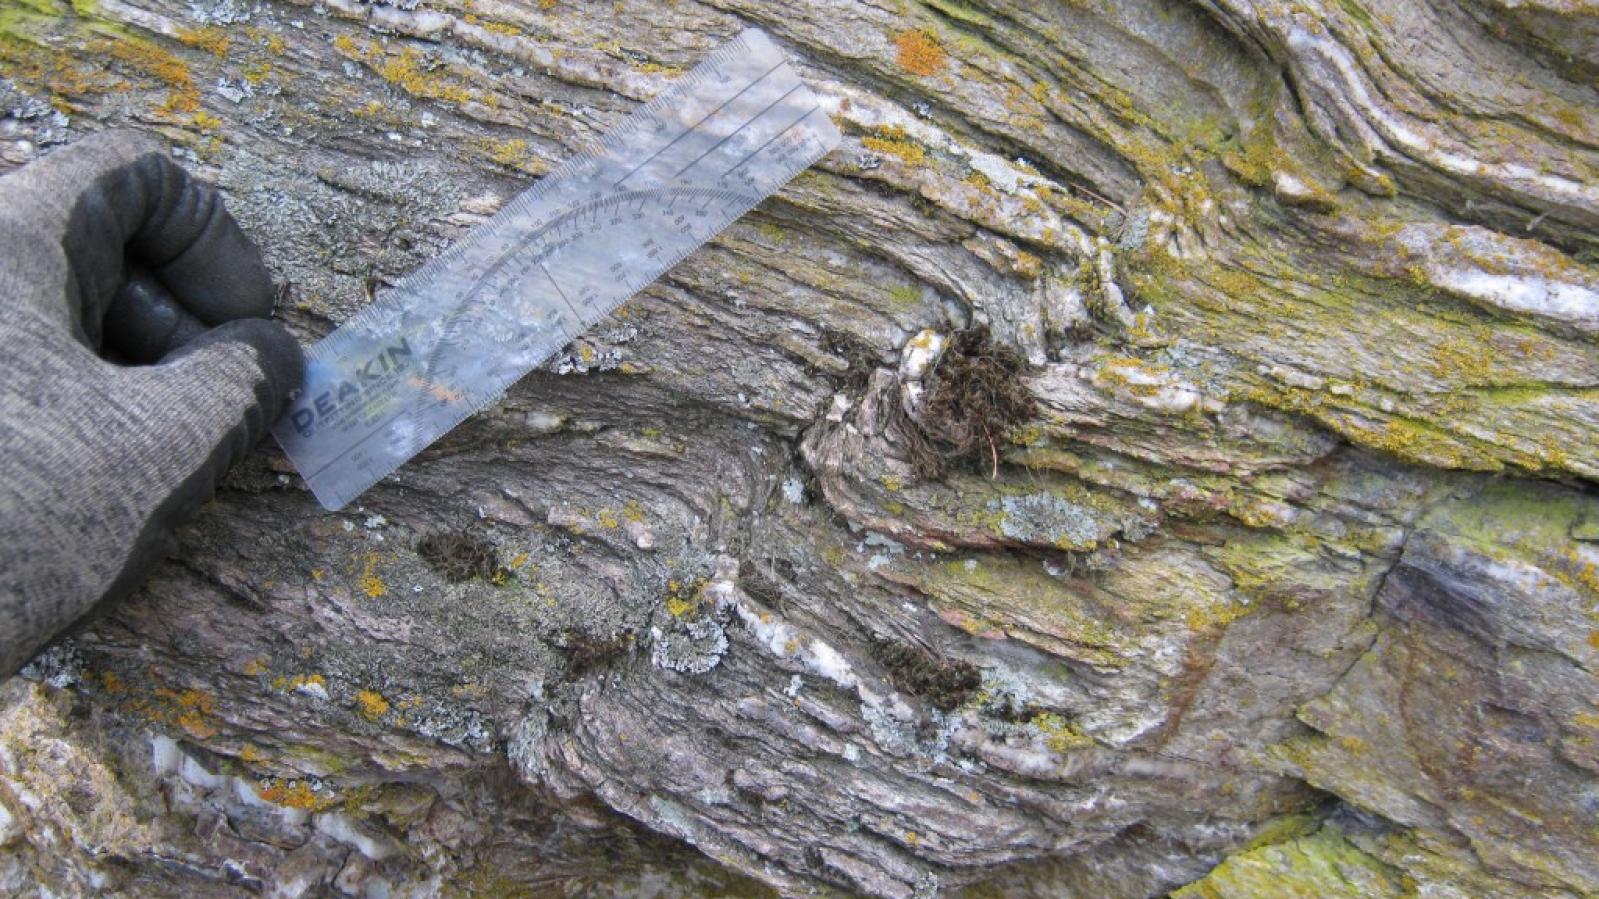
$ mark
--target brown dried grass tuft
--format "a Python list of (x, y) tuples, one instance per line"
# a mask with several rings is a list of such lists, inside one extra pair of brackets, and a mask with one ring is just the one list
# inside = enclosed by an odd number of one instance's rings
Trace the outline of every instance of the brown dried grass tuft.
[(900, 432), (905, 436), (909, 460), (919, 476), (932, 481), (943, 476), (951, 462), (965, 460), (978, 464), (987, 462), (991, 477), (997, 477), (999, 443), (1009, 430), (1036, 417), (1037, 403), (1020, 379), (1027, 367), (1024, 357), (1011, 348), (995, 343), (984, 325), (956, 332), (936, 365), (926, 378), (924, 398), (919, 422), (902, 415), (898, 423)]

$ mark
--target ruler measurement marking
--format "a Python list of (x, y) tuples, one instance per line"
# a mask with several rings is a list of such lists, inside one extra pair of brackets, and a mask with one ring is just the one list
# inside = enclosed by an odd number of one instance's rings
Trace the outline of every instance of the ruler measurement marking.
[(730, 176), (745, 164), (751, 161), (765, 151), (768, 146), (785, 136), (792, 130), (800, 125), (813, 114), (821, 109), (820, 104), (814, 106), (783, 130), (746, 156), (737, 164), (722, 175), (723, 179)]
[(669, 143), (637, 165), (613, 185), (618, 187), (681, 140), (696, 132), (696, 128), (764, 80), (773, 73), (787, 64), (787, 60), (783, 59), (727, 100), (689, 126)]
[(753, 125), (768, 112), (785, 101), (794, 93), (804, 87), (803, 82), (797, 84), (746, 121), (699, 156), (676, 172), (673, 177), (679, 177), (745, 129)]

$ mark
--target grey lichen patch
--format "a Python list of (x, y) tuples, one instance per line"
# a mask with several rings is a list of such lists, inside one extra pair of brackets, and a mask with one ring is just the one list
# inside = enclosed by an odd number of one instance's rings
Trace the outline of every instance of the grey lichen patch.
[(730, 646), (723, 624), (710, 614), (682, 620), (668, 615), (665, 620), (651, 628), (651, 662), (658, 668), (692, 675), (703, 674), (715, 669)]
[(20, 677), (42, 683), (56, 689), (64, 689), (78, 684), (83, 678), (87, 666), (78, 652), (75, 642), (69, 638), (53, 643), (28, 662), (18, 673)]
[(1106, 520), (1091, 508), (1074, 503), (1060, 496), (1047, 493), (1035, 493), (1018, 496), (1005, 496), (988, 502), (988, 508), (999, 513), (997, 521), (1000, 532), (1006, 537), (1023, 543), (1051, 545), (1067, 550), (1092, 550), (1117, 530), (1115, 523)]
[(400, 162), (354, 158), (328, 150), (297, 160), (262, 156), (243, 148), (229, 156), (219, 181), (228, 192), (228, 208), (262, 247), (267, 262), (279, 279), (291, 285), (286, 311), (303, 310), (319, 317), (343, 318), (368, 301), (373, 292), (395, 282), (459, 236), (458, 227), (447, 219), (458, 210), (471, 185), (447, 174), (442, 160), (410, 154)]

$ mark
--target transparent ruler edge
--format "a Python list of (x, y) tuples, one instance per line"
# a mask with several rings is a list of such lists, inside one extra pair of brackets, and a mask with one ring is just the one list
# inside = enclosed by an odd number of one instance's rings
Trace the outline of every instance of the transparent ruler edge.
[[(338, 357), (349, 345), (363, 339), (362, 331), (391, 306), (425, 291), (481, 238), (479, 232), (489, 233), (516, 220), (567, 179), (580, 174), (694, 93), (707, 79), (717, 76), (717, 68), (741, 53), (756, 51), (753, 41), (769, 45), (783, 59), (774, 69), (793, 66), (793, 60), (761, 29), (751, 27), (715, 49), (690, 71), (629, 113), (623, 121), (574, 152), (534, 184), (517, 194), (500, 210), (397, 283), (388, 294), (354, 314), (306, 351), (308, 365)], [(727, 218), (694, 244), (657, 260), (639, 289), (591, 307), (593, 315), (579, 315), (579, 326), (564, 338), (525, 371), (523, 376), (548, 362), (564, 346), (651, 285), (831, 151), (842, 141), (836, 127), (825, 114), (812, 129), (817, 140), (816, 148), (784, 164), (785, 173), (762, 192), (750, 193), (730, 187), (721, 189), (731, 197), (742, 197), (745, 201), (728, 207)], [(382, 472), (320, 489), (311, 477), (303, 477), (321, 505), (329, 511), (339, 510), (465, 421), (504, 397), (507, 386), (470, 391), (465, 402), (450, 405), (436, 432), (404, 460)], [(291, 426), (287, 410), (270, 428), (281, 446), (284, 442), (278, 432)], [(811, 90), (795, 70), (795, 76), (805, 90)]]

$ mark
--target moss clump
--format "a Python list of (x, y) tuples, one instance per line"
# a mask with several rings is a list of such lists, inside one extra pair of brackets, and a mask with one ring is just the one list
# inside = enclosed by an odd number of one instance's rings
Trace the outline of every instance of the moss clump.
[(1008, 431), (1024, 424), (1037, 415), (1036, 403), (1020, 378), (1027, 364), (1017, 351), (995, 343), (984, 325), (955, 333), (936, 365), (925, 379), (926, 390), (919, 422), (906, 420), (901, 429), (908, 437), (910, 462), (923, 479), (941, 478), (950, 459), (987, 461), (991, 476), (998, 476), (998, 446)]
[(416, 545), (416, 553), (431, 568), (451, 583), (465, 582), (475, 577), (492, 584), (500, 584), (510, 577), (510, 572), (501, 566), (496, 548), (485, 537), (469, 532), (431, 534), (420, 539)]
[(631, 633), (610, 637), (604, 637), (573, 629), (567, 629), (560, 634), (556, 644), (568, 655), (570, 674), (575, 677), (602, 666), (626, 654), (632, 646), (634, 639)]
[(875, 639), (871, 651), (873, 658), (887, 670), (889, 680), (897, 690), (922, 698), (941, 711), (948, 712), (959, 706), (980, 686), (981, 678), (978, 669), (966, 661), (939, 659), (925, 649), (905, 643)]

